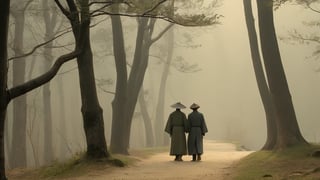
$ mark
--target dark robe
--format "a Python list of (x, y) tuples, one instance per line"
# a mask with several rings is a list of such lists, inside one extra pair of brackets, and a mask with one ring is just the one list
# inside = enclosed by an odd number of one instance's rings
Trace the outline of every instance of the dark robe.
[(188, 115), (188, 124), (189, 128), (188, 141), (188, 153), (189, 155), (196, 154), (202, 154), (203, 152), (203, 136), (204, 136), (206, 132), (208, 132), (207, 128), (203, 114), (197, 111), (194, 111)]
[(185, 132), (187, 131), (187, 122), (186, 115), (182, 112), (180, 110), (176, 110), (170, 114), (165, 128), (165, 132), (169, 133), (171, 138), (171, 142), (170, 155), (186, 155), (187, 153), (186, 140)]

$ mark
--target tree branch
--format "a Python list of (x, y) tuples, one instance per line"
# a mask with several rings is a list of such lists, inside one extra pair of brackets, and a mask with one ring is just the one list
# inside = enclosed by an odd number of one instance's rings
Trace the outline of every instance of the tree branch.
[(95, 10), (94, 10), (89, 14), (91, 15), (104, 9), (105, 8), (110, 6), (114, 4), (113, 3), (110, 3), (106, 4), (103, 6)]
[(143, 13), (142, 16), (146, 15), (151, 12), (153, 11), (162, 4), (168, 0), (163, 0), (159, 2), (155, 5), (155, 6)]
[(62, 5), (59, 0), (55, 0), (55, 2), (63, 14), (69, 19), (70, 13), (70, 12), (65, 9)]
[(8, 92), (9, 97), (8, 98), (9, 101), (30, 91), (36, 88), (37, 88), (53, 79), (59, 70), (62, 65), (67, 62), (77, 57), (80, 53), (80, 51), (73, 51), (73, 52), (63, 55), (58, 58), (54, 64), (50, 69), (50, 70), (43, 74), (29, 81), (15, 87), (10, 88), (7, 92)]
[(47, 44), (60, 37), (70, 32), (71, 32), (71, 30), (67, 30), (69, 31), (66, 31), (62, 33), (61, 34), (56, 36), (49, 40), (40, 44), (39, 44), (33, 48), (30, 52), (23, 54), (22, 55), (9, 58), (8, 61), (10, 61), (16, 59), (22, 58), (28, 56), (32, 54), (39, 48)]
[(139, 17), (154, 18), (159, 19), (175, 24), (187, 27), (194, 27), (205, 26), (209, 26), (213, 24), (217, 24), (219, 22), (213, 22), (210, 24), (190, 24), (182, 23), (171, 18), (165, 16), (149, 15), (151, 14), (146, 15), (138, 14), (131, 14), (117, 13), (113, 13), (104, 11), (100, 11), (97, 13), (92, 15), (91, 17), (94, 17), (102, 15), (115, 15), (129, 17)]
[(174, 24), (172, 23), (170, 23), (163, 31), (159, 33), (157, 37), (153, 38), (150, 43), (151, 44), (152, 44), (161, 38)]
[[(39, 44), (33, 48), (30, 52), (23, 54), (19, 56), (15, 56), (8, 59), (8, 61), (10, 61), (16, 59), (22, 58), (28, 56), (32, 54), (39, 48), (47, 44), (64, 35), (72, 31), (71, 28), (67, 28), (70, 29), (65, 31), (66, 32), (61, 31), (62, 33), (58, 35), (47, 41), (40, 44)], [(90, 28), (92, 28), (98, 25), (107, 19), (102, 19), (102, 20), (92, 25), (90, 25)]]
[(311, 8), (311, 3), (305, 2), (308, 8), (312, 11), (317, 12), (315, 13), (320, 13), (320, 11), (312, 7)]

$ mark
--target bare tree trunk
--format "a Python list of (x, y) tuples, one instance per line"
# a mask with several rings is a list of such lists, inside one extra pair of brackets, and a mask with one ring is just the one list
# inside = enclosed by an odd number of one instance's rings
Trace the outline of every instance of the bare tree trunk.
[[(44, 122), (44, 156), (44, 163), (47, 164), (51, 162), (54, 158), (53, 145), (53, 128), (52, 117), (51, 96), (50, 83), (48, 83), (43, 86), (42, 92), (43, 94)], [(46, 31), (44, 39), (47, 41), (51, 39), (54, 35), (54, 31), (56, 23), (56, 18), (57, 14), (56, 13), (51, 11), (48, 5), (48, 2), (43, 1), (42, 5), (44, 10), (43, 12), (43, 16), (45, 23)], [(43, 63), (43, 67), (45, 70), (50, 68), (52, 64), (53, 60), (52, 49), (53, 42), (49, 42), (51, 43), (46, 44), (44, 48), (44, 52), (45, 60)]]
[[(166, 88), (167, 80), (169, 75), (170, 67), (172, 61), (174, 48), (174, 29), (171, 28), (168, 32), (168, 37), (167, 35), (168, 41), (167, 58), (164, 64), (162, 76), (161, 76), (159, 92), (157, 104), (156, 109), (156, 116), (154, 125), (155, 127), (156, 143), (158, 146), (169, 145), (170, 140), (168, 135), (164, 132), (164, 126), (166, 119), (164, 116), (165, 99), (166, 93)], [(174, 14), (174, 9), (175, 1), (173, 0), (170, 5), (170, 11), (169, 13), (173, 18)]]
[(145, 128), (146, 146), (149, 147), (153, 147), (154, 145), (154, 134), (151, 119), (150, 115), (149, 115), (147, 106), (144, 95), (143, 88), (141, 88), (141, 91), (139, 97), (139, 101), (140, 109), (144, 123)]
[(156, 142), (158, 146), (168, 145), (169, 143), (169, 139), (168, 135), (164, 132), (164, 124), (166, 120), (164, 116), (165, 97), (166, 89), (166, 85), (169, 74), (170, 69), (170, 65), (172, 61), (173, 56), (174, 44), (174, 30), (170, 29), (168, 33), (168, 47), (167, 51), (168, 53), (167, 58), (164, 64), (163, 72), (161, 77), (160, 84), (159, 92), (156, 110), (156, 120), (155, 124), (156, 136)]
[(132, 119), (137, 101), (138, 97), (143, 81), (146, 70), (148, 64), (150, 44), (149, 43), (143, 41), (147, 41), (149, 40), (143, 38), (150, 36), (149, 37), (152, 35), (145, 35), (146, 32), (145, 32), (148, 26), (148, 18), (141, 18), (141, 20), (139, 20), (138, 27), (138, 32), (136, 40), (136, 46), (133, 64), (130, 73), (128, 82), (127, 103), (127, 107), (125, 115), (126, 115), (125, 119), (126, 123), (124, 129), (123, 135), (124, 139), (124, 146), (128, 151), (129, 146), (131, 129)]
[(77, 58), (79, 73), (80, 85), (82, 104), (81, 110), (83, 117), (84, 130), (85, 130), (87, 146), (87, 155), (92, 158), (98, 158), (110, 156), (107, 152), (106, 141), (104, 131), (104, 126), (103, 113), (102, 109), (99, 104), (96, 90), (95, 79), (93, 68), (93, 58), (91, 49), (90, 45), (89, 32), (89, 23), (88, 23), (82, 27), (82, 30), (88, 31), (85, 35), (85, 45), (82, 54)]
[[(113, 104), (113, 108), (120, 108), (112, 110), (116, 113), (122, 112), (123, 115), (119, 116), (120, 115), (114, 114), (119, 117), (113, 117), (113, 121), (111, 139), (110, 146), (113, 153), (128, 154), (128, 150), (129, 146), (131, 126), (132, 118), (137, 100), (137, 98), (142, 82), (139, 82), (140, 80), (137, 75), (140, 69), (139, 68), (143, 69), (146, 65), (144, 62), (145, 59), (142, 59), (142, 49), (144, 33), (147, 24), (148, 18), (142, 18), (138, 24), (138, 29), (136, 41), (136, 46), (134, 58), (133, 63), (128, 82), (125, 86), (126, 90), (125, 95), (122, 100), (125, 102), (121, 108), (120, 103), (117, 107), (114, 101)], [(117, 96), (117, 91), (116, 93), (115, 99)], [(124, 80), (124, 76), (122, 80)], [(124, 82), (122, 85), (124, 86)], [(143, 50), (147, 51), (146, 49)]]
[[(5, 171), (5, 160), (4, 143), (4, 131), (5, 123), (6, 111), (6, 106), (2, 103), (1, 102), (0, 113), (0, 144), (1, 148), (0, 153), (0, 163), (1, 161), (0, 168), (0, 180), (6, 180)], [(1, 6), (1, 2), (0, 4)], [(3, 107), (4, 105), (5, 107)]]
[(140, 90), (143, 82), (146, 69), (148, 65), (149, 55), (149, 50), (152, 44), (160, 38), (171, 26), (169, 26), (161, 33), (155, 38), (151, 39), (152, 37), (154, 26), (156, 20), (148, 18), (138, 18), (138, 29), (137, 33), (135, 49), (134, 58), (127, 85), (127, 94), (126, 98), (127, 102), (123, 110), (124, 116), (124, 123), (117, 129), (112, 129), (112, 131), (118, 131), (119, 137), (110, 137), (113, 138), (118, 139), (118, 141), (112, 141), (111, 146), (116, 146), (122, 148), (117, 152), (112, 152), (117, 153), (128, 154), (128, 150), (129, 146), (131, 129), (132, 119)]
[[(10, 164), (12, 168), (21, 167), (26, 167), (27, 163), (26, 154), (26, 121), (27, 117), (26, 100), (26, 94), (13, 100), (13, 113), (12, 132), (11, 130), (12, 135), (12, 139), (10, 155)], [(19, 56), (19, 55), (23, 54), (23, 50), (24, 28), (25, 17), (23, 8), (18, 8), (12, 12), (15, 23), (14, 48), (15, 56)], [(26, 65), (25, 58), (20, 58), (13, 61), (13, 86), (17, 86), (25, 81), (25, 69)]]
[(5, 123), (6, 111), (8, 103), (7, 90), (6, 92), (7, 84), (8, 63), (7, 58), (7, 44), (8, 30), (9, 16), (10, 4), (10, 0), (1, 0), (0, 3), (0, 180), (5, 180), (7, 179), (5, 173), (5, 162), (4, 141), (4, 131)]
[(72, 28), (76, 41), (76, 48), (77, 50), (81, 49), (81, 53), (77, 59), (80, 86), (82, 105), (81, 110), (83, 118), (83, 124), (86, 138), (87, 148), (87, 156), (90, 158), (102, 158), (110, 156), (108, 152), (106, 142), (104, 128), (103, 111), (99, 103), (96, 88), (94, 72), (93, 67), (93, 58), (90, 41), (90, 25), (89, 0), (82, 0), (78, 2), (81, 7), (79, 13), (75, 1), (71, 0), (68, 3), (70, 12), (66, 12), (67, 10), (63, 8), (59, 1), (56, 1), (60, 8), (65, 14), (70, 21)]
[(259, 91), (260, 95), (264, 108), (266, 117), (267, 127), (267, 139), (265, 144), (262, 149), (265, 150), (272, 150), (276, 143), (277, 131), (276, 122), (275, 109), (272, 100), (264, 73), (262, 62), (260, 56), (258, 41), (257, 35), (254, 23), (254, 19), (253, 15), (252, 10), (251, 0), (243, 0), (245, 15), (249, 38), (251, 51), (251, 56), (254, 70)]
[[(128, 154), (128, 153), (125, 149), (124, 144), (119, 141), (124, 141), (118, 138), (122, 137), (122, 128), (125, 123), (125, 112), (127, 104), (127, 75), (126, 54), (125, 50), (123, 32), (122, 28), (122, 24), (120, 16), (111, 16), (112, 27), (113, 35), (113, 48), (115, 60), (117, 77), (116, 85), (116, 89), (114, 99), (112, 103), (112, 127), (111, 134), (110, 151), (115, 153)], [(118, 7), (114, 6), (114, 11), (118, 13)]]
[(281, 58), (276, 35), (273, 18), (273, 0), (257, 0), (259, 21), (260, 36), (261, 46), (269, 87), (272, 99), (275, 105), (277, 120), (277, 125), (278, 131), (276, 148), (279, 149), (286, 148), (294, 145), (301, 144), (308, 144), (301, 134), (295, 113), (289, 89), (286, 77), (281, 60)]

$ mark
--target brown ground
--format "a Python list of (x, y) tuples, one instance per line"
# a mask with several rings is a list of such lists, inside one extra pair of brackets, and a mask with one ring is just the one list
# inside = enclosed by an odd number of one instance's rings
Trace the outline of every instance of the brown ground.
[(184, 162), (177, 162), (173, 161), (173, 156), (169, 156), (167, 152), (154, 155), (147, 159), (143, 159), (134, 165), (123, 168), (116, 168), (106, 171), (97, 170), (99, 171), (88, 173), (90, 174), (73, 179), (82, 180), (92, 179), (99, 180), (161, 180), (184, 180), (188, 179), (215, 180), (227, 179), (231, 169), (231, 165), (236, 161), (252, 152), (249, 151), (236, 151), (235, 145), (228, 143), (222, 143), (211, 141), (205, 141), (204, 147), (205, 153), (203, 154), (201, 162), (191, 162), (191, 156), (183, 156)]

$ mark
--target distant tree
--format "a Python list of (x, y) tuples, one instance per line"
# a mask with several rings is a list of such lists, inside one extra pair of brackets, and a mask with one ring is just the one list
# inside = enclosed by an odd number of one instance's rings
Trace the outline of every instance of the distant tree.
[[(13, 118), (11, 134), (11, 144), (9, 154), (9, 158), (8, 163), (11, 168), (21, 167), (25, 167), (27, 165), (26, 137), (27, 108), (26, 102), (27, 100), (26, 94), (17, 98), (13, 102)], [(10, 13), (14, 21), (14, 28), (13, 51), (15, 56), (19, 56), (23, 54), (24, 38), (25, 16), (25, 12), (28, 6), (31, 2), (30, 0), (26, 2), (21, 2), (16, 0), (11, 3), (11, 8)], [(13, 82), (13, 86), (15, 86), (25, 82), (26, 68), (26, 60), (23, 56), (22, 58), (17, 59), (12, 62)]]
[(267, 139), (265, 144), (262, 149), (265, 150), (270, 150), (274, 148), (276, 144), (277, 137), (277, 133), (276, 120), (275, 111), (271, 96), (267, 82), (264, 72), (262, 62), (260, 56), (259, 46), (254, 20), (252, 9), (251, 0), (243, 0), (246, 23), (248, 31), (249, 40), (251, 52), (251, 57), (252, 61), (258, 88), (263, 105), (265, 112), (267, 127)]
[(23, 83), (12, 88), (8, 89), (7, 81), (8, 77), (8, 67), (7, 44), (9, 22), (10, 0), (4, 0), (0, 2), (0, 62), (0, 180), (6, 180), (5, 169), (5, 164), (4, 141), (4, 134), (5, 120), (7, 107), (10, 101), (48, 82), (55, 76), (62, 64), (77, 57), (78, 53), (77, 51), (72, 52), (59, 57), (49, 71), (29, 81)]
[(277, 124), (277, 140), (276, 144), (275, 149), (280, 149), (289, 147), (294, 145), (301, 144), (308, 144), (301, 134), (295, 113), (289, 89), (285, 74), (282, 63), (278, 44), (275, 29), (273, 17), (273, 0), (257, 0), (259, 22), (260, 40), (262, 52), (270, 93), (273, 101), (275, 105)]
[[(129, 14), (132, 12), (142, 14), (143, 17), (137, 17), (138, 26), (135, 49), (131, 70), (127, 82), (120, 83), (123, 84), (128, 83), (124, 86), (127, 90), (127, 92), (123, 91), (124, 96), (122, 96), (124, 100), (124, 104), (118, 104), (117, 108), (121, 106), (121, 110), (112, 111), (114, 112), (123, 113), (119, 115), (113, 114), (113, 121), (110, 148), (112, 152), (119, 153), (128, 154), (128, 152), (132, 119), (138, 97), (144, 77), (145, 72), (148, 65), (149, 55), (149, 51), (153, 43), (162, 37), (164, 33), (168, 31), (173, 24), (170, 24), (161, 32), (157, 36), (153, 38), (154, 29), (155, 27), (156, 19), (162, 19), (179, 24), (184, 24), (190, 26), (197, 26), (213, 24), (217, 21), (218, 16), (210, 17), (200, 16), (202, 15), (190, 16), (177, 15), (174, 17), (168, 15), (167, 6), (163, 4), (166, 1), (150, 1), (147, 3), (143, 3), (140, 1), (134, 1), (128, 9), (126, 13)], [(108, 14), (122, 15), (124, 13), (114, 12)], [(115, 119), (115, 117), (123, 116), (125, 118)], [(122, 75), (123, 81), (127, 76)], [(129, 16), (135, 16), (134, 14)], [(160, 9), (161, 4), (163, 5)], [(145, 18), (150, 17), (152, 18)]]
[[(44, 159), (44, 163), (47, 164), (54, 160), (53, 145), (53, 140), (52, 113), (51, 98), (50, 83), (46, 83), (42, 88), (44, 116), (45, 119), (43, 120), (44, 128), (44, 139), (43, 137), (44, 143), (43, 142), (44, 151), (43, 155)], [(45, 32), (44, 41), (48, 41), (54, 37), (56, 29), (57, 23), (57, 19), (58, 15), (55, 11), (54, 12), (52, 7), (53, 3), (43, 1), (42, 4), (43, 12), (43, 16), (45, 27)], [(52, 49), (53, 45), (53, 41), (48, 42), (44, 47), (44, 57), (45, 61), (43, 63), (43, 68), (45, 69), (49, 69), (52, 64), (53, 60), (53, 54)]]
[(154, 132), (152, 124), (151, 117), (148, 111), (148, 107), (147, 102), (145, 97), (147, 93), (146, 92), (142, 86), (141, 89), (138, 99), (138, 100), (140, 107), (140, 109), (142, 117), (144, 124), (145, 134), (146, 142), (146, 146), (149, 147), (153, 147), (154, 145)]
[[(314, 18), (316, 19), (308, 19), (302, 23), (305, 28), (309, 28), (310, 30), (315, 32), (306, 31), (304, 32), (300, 30), (294, 29), (288, 32), (288, 34), (281, 37), (280, 39), (286, 42), (291, 42), (303, 44), (308, 46), (309, 45), (315, 45), (314, 49), (311, 55), (309, 55), (310, 58), (319, 59), (320, 55), (320, 33), (318, 33), (318, 29), (320, 25), (319, 23), (319, 19)], [(292, 0), (288, 2), (293, 2), (290, 4), (297, 4), (300, 6), (304, 7), (306, 11), (310, 11), (311, 12), (316, 16), (313, 17), (319, 17), (316, 15), (320, 15), (320, 9), (319, 7), (320, 3), (319, 1), (311, 0)], [(319, 67), (318, 69), (317, 67), (316, 71), (320, 71)]]

